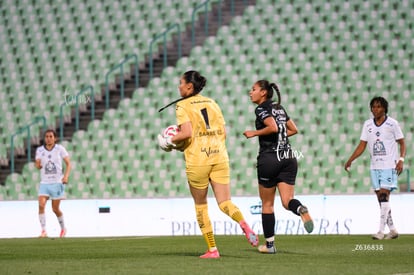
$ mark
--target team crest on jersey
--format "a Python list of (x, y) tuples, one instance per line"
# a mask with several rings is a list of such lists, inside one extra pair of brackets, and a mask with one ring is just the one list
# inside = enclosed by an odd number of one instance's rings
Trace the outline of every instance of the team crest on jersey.
[(373, 155), (376, 156), (382, 156), (386, 155), (386, 152), (385, 147), (383, 142), (379, 140), (378, 140), (374, 143), (373, 148)]
[(49, 160), (45, 167), (45, 174), (55, 174), (57, 173), (57, 169), (54, 163), (50, 161)]

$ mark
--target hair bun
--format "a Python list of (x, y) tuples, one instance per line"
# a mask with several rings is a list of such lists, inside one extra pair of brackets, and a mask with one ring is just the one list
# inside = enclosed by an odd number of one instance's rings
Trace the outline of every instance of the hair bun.
[(194, 93), (198, 93), (203, 89), (206, 84), (207, 81), (205, 77), (201, 75), (198, 71), (190, 70), (192, 71), (189, 71), (185, 72), (183, 76), (187, 83), (192, 83), (194, 87)]
[(200, 91), (205, 87), (207, 80), (204, 76), (200, 75), (199, 84)]

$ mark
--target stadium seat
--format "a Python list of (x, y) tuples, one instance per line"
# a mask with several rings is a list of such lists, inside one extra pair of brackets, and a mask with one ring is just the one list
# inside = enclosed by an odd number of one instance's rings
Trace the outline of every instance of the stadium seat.
[(6, 193), (8, 197), (8, 199), (13, 200), (24, 200), (26, 199), (26, 195), (23, 185), (24, 187), (24, 180), (21, 174), (17, 173), (13, 173), (8, 176), (6, 180), (5, 185)]
[[(76, 168), (72, 175), (79, 182), (67, 188), (69, 198), (100, 198), (190, 196), (185, 184), (185, 166), (180, 155), (167, 155), (172, 158), (167, 160), (154, 141), (155, 136), (166, 124), (174, 121), (174, 108), (168, 108), (160, 114), (157, 110), (179, 96), (177, 89), (177, 78), (189, 68), (201, 70), (208, 80), (204, 94), (214, 97), (222, 107), (229, 131), (227, 144), (232, 166), (232, 192), (238, 195), (257, 195), (256, 174), (254, 163), (258, 147), (257, 141), (243, 139), (241, 134), (245, 129), (254, 127), (254, 105), (249, 101), (248, 92), (254, 81), (265, 78), (278, 83), (282, 94), (282, 103), (299, 128), (299, 133), (290, 139), (296, 149), (303, 151), (297, 181), (296, 194), (341, 194), (370, 192), (369, 180), (366, 174), (369, 163), (367, 159), (361, 159), (350, 177), (343, 174), (341, 167), (356, 145), (359, 137), (361, 124), (370, 114), (367, 106), (373, 92), (381, 92), (390, 99), (391, 110), (404, 125), (408, 145), (412, 137), (410, 109), (414, 108), (414, 98), (411, 92), (413, 45), (412, 33), (413, 7), (410, 1), (370, 2), (353, 1), (337, 2), (306, 2), (264, 0), (247, 7), (243, 15), (236, 16), (228, 26), (222, 26), (216, 36), (209, 36), (205, 43), (192, 49), (190, 56), (181, 58), (174, 67), (165, 68), (160, 77), (150, 81), (148, 87), (136, 89), (131, 99), (121, 101), (119, 110), (110, 110), (101, 121), (90, 122), (87, 131), (76, 133), (67, 147)], [(0, 84), (0, 104), (5, 114), (0, 121), (0, 138), (7, 147), (0, 147), (0, 161), (6, 161), (11, 134), (32, 114), (45, 113), (49, 124), (56, 119), (64, 96), (65, 88), (74, 93), (83, 83), (91, 83), (99, 90), (108, 69), (126, 54), (133, 52), (143, 55), (148, 54), (148, 45), (154, 34), (165, 29), (170, 23), (178, 22), (182, 27), (191, 22), (191, 8), (199, 1), (187, 0), (178, 4), (173, 1), (129, 2), (104, 2), (94, 1), (53, 3), (45, 0), (27, 5), (5, 2), (2, 8), (4, 16), (0, 16), (0, 68), (2, 72)], [(27, 189), (29, 180), (35, 180), (40, 175), (29, 164), (22, 173), (23, 183), (19, 188), (21, 198), (30, 199), (33, 192)], [(17, 137), (16, 144), (19, 154), (23, 154), (24, 137)], [(64, 108), (65, 120), (71, 119), (70, 108)], [(13, 189), (7, 199), (18, 198), (18, 193)], [(156, 171), (151, 168), (160, 164)], [(150, 20), (155, 15), (158, 20)]]

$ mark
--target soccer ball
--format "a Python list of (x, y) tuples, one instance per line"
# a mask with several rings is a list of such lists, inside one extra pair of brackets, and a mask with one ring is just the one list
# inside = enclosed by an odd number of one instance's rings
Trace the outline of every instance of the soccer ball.
[[(171, 137), (176, 135), (180, 130), (178, 126), (176, 125), (170, 125), (164, 129), (162, 133), (163, 137), (167, 137), (169, 136)], [(180, 151), (184, 151), (186, 149), (189, 144), (189, 139), (176, 144), (176, 146), (172, 148), (178, 150)]]
[(176, 125), (170, 125), (164, 129), (162, 133), (163, 137), (167, 137), (170, 136), (172, 137), (176, 135), (179, 131), (179, 127)]

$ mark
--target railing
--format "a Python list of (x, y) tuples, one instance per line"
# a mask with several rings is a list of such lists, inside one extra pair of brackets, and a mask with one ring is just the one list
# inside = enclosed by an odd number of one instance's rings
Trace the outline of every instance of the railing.
[[(179, 23), (175, 23), (168, 28), (162, 33), (157, 35), (150, 43), (149, 50), (149, 79), (152, 79), (153, 75), (154, 58), (153, 57), (153, 46), (158, 39), (163, 38), (163, 63), (164, 69), (167, 65), (167, 33), (176, 28), (178, 36), (178, 58), (181, 58), (181, 32)], [(109, 70), (105, 77), (106, 90), (105, 91), (105, 105), (108, 110), (109, 106), (109, 76), (117, 70), (120, 69), (121, 81), (121, 89), (120, 94), (122, 100), (124, 97), (124, 66), (130, 59), (134, 59), (135, 65), (135, 83), (136, 87), (139, 87), (139, 70), (138, 57), (136, 54), (132, 54), (125, 57), (123, 61)], [(36, 117), (33, 122), (21, 128), (11, 136), (11, 169), (14, 173), (14, 138), (18, 135), (26, 131), (28, 134), (28, 144), (27, 148), (29, 162), (31, 157), (30, 134), (30, 127), (41, 120), (43, 121), (43, 130), (46, 130), (46, 119), (43, 115), (42, 117)], [(91, 96), (91, 118), (93, 121), (95, 114), (95, 101), (94, 90), (92, 86), (87, 86), (78, 93), (75, 97), (76, 114), (75, 121), (75, 127), (77, 131), (79, 128), (79, 104), (86, 103), (89, 102), (79, 102), (86, 97), (85, 93), (90, 90)], [(204, 8), (205, 19), (204, 24), (204, 32), (208, 35), (208, 4), (210, 4), (210, 0), (206, 0), (206, 1), (198, 5), (193, 9), (192, 16), (192, 47), (195, 43), (195, 18), (196, 14), (199, 10)], [(64, 126), (63, 108), (70, 105), (66, 101), (60, 105), (59, 122), (60, 133), (59, 134), (60, 140), (63, 140)], [(218, 19), (218, 25), (221, 26), (222, 22), (222, 6), (221, 8), (222, 1), (219, 0)], [(234, 14), (234, 4), (236, 0), (231, 0), (231, 13)], [(247, 4), (247, 0), (243, 0), (243, 4)], [(409, 171), (407, 171), (407, 176), (409, 179)]]
[(167, 67), (167, 39), (166, 37), (167, 33), (171, 31), (172, 29), (177, 28), (178, 36), (178, 58), (181, 58), (181, 36), (180, 27), (178, 23), (175, 23), (163, 32), (154, 37), (150, 43), (149, 52), (149, 79), (152, 79), (153, 75), (153, 46), (156, 41), (160, 38), (163, 37), (163, 64), (164, 68)]
[(10, 146), (11, 169), (11, 173), (14, 173), (15, 162), (14, 155), (14, 140), (16, 136), (21, 134), (25, 132), (27, 132), (27, 146), (26, 144), (27, 150), (27, 161), (30, 162), (31, 160), (31, 132), (30, 127), (40, 122), (44, 122), (42, 124), (43, 133), (46, 129), (46, 120), (45, 116), (36, 116), (32, 122), (18, 129), (15, 133), (11, 135)]
[[(196, 19), (195, 17), (197, 12), (203, 8), (204, 8), (204, 17), (205, 15), (204, 24), (204, 32), (207, 36), (209, 28), (208, 23), (208, 5), (210, 2), (210, 0), (206, 0), (206, 1), (202, 3), (197, 5), (193, 10), (192, 15), (192, 38), (191, 36), (192, 43), (192, 47), (196, 46), (195, 45), (195, 25)], [(218, 2), (219, 7), (218, 10), (218, 26), (221, 27), (222, 23), (222, 5), (221, 7), (222, 1), (220, 0)], [(233, 16), (235, 12), (235, 2), (241, 0), (231, 0), (230, 5), (230, 9), (232, 17)], [(248, 1), (247, 0), (243, 0), (243, 4), (244, 6), (248, 5)]]
[[(238, 0), (232, 0), (230, 4), (231, 6), (231, 14), (233, 17), (235, 9), (235, 7), (234, 9), (235, 3), (235, 1), (240, 1)], [(247, 0), (243, 0), (243, 4), (244, 6), (248, 5), (248, 1)], [(220, 3), (221, 5), (221, 0)]]
[[(60, 131), (59, 135), (61, 142), (63, 139), (64, 124), (63, 109), (65, 107), (75, 105), (76, 110), (75, 119), (75, 129), (78, 130), (79, 128), (79, 104), (84, 104), (91, 103), (91, 120), (93, 120), (95, 116), (95, 97), (94, 88), (90, 85), (84, 88), (75, 95), (75, 102), (73, 102), (72, 97), (68, 99), (65, 93), (65, 98), (64, 102), (60, 105), (59, 120), (59, 127)], [(90, 91), (90, 96), (84, 94), (88, 91)]]
[[(210, 2), (210, 0), (206, 0), (206, 1), (200, 4), (195, 7), (192, 13), (192, 47), (196, 46), (195, 45), (195, 21), (196, 23), (195, 17), (198, 11), (204, 8), (204, 13), (205, 17), (204, 24), (204, 32), (207, 36), (209, 27), (208, 26), (208, 5)], [(221, 0), (219, 2), (220, 9), (219, 7), (218, 11), (219, 15), (218, 16), (218, 23), (219, 27), (221, 26), (221, 22), (222, 18), (221, 13)], [(234, 13), (234, 4), (232, 0), (231, 4), (232, 14)]]
[(135, 84), (137, 89), (139, 87), (138, 62), (138, 57), (136, 54), (132, 54), (127, 56), (121, 62), (109, 70), (105, 77), (105, 106), (107, 110), (109, 107), (109, 76), (113, 73), (119, 69), (120, 70), (121, 80), (121, 90), (120, 92), (122, 100), (124, 97), (124, 66), (130, 59), (134, 59), (135, 67)]

